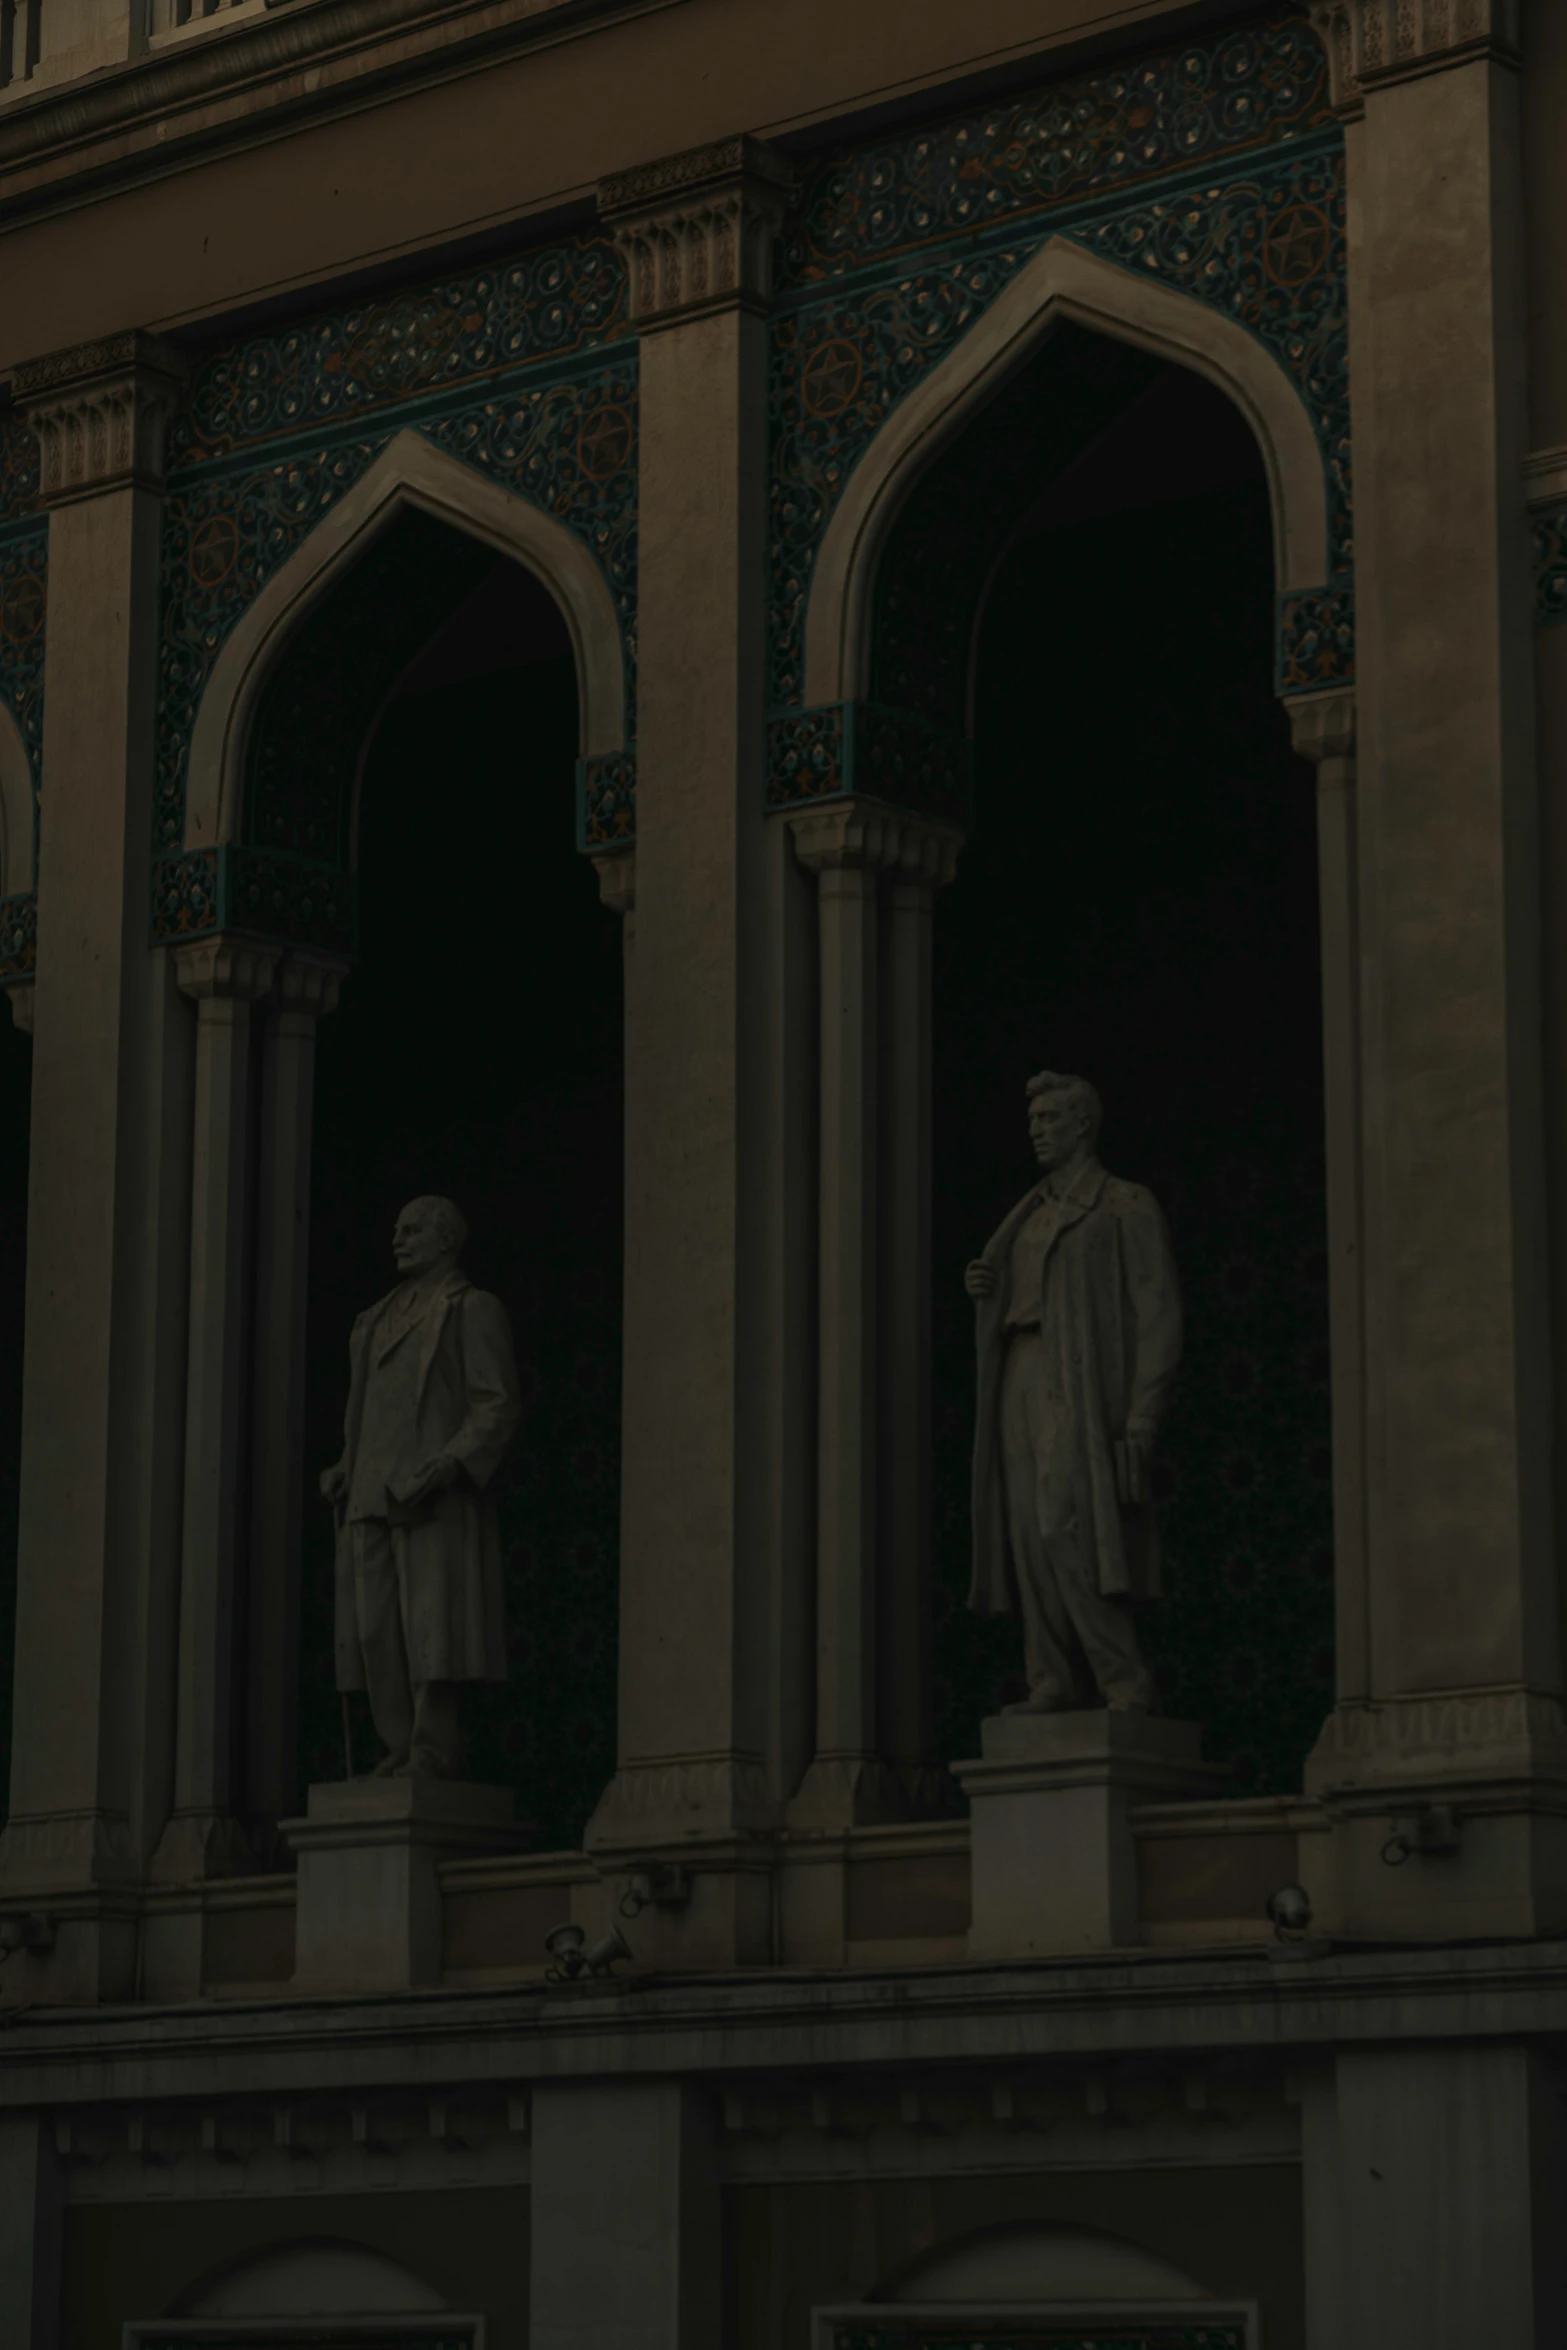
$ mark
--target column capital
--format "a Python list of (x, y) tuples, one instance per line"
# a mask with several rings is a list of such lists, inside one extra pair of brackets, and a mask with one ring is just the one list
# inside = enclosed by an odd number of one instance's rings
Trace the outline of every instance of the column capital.
[(1286, 704), (1290, 721), (1293, 747), (1297, 754), (1319, 767), (1327, 761), (1353, 758), (1356, 740), (1356, 703), (1353, 693), (1336, 692), (1288, 698)]
[(693, 149), (606, 179), (598, 189), (598, 207), (628, 265), (631, 322), (641, 329), (672, 324), (716, 310), (738, 307), (766, 309), (772, 292), (772, 246), (793, 186), (793, 172), (769, 147), (748, 135)]
[[(278, 972), (280, 1004), (283, 1011), (318, 1018), (326, 1017), (336, 1010), (342, 982), (349, 968), (347, 959), (294, 950), (283, 953)], [(183, 988), (187, 984), (182, 972), (180, 982)]]
[(275, 948), (218, 935), (173, 950), (178, 985), (184, 993), (200, 1001), (217, 999), (254, 1002), (270, 994), (277, 972), (280, 952)]
[(1366, 91), (1486, 57), (1514, 66), (1520, 61), (1520, 0), (1312, 0), (1310, 15), (1326, 50), (1330, 68), (1332, 103), (1341, 116), (1360, 113)]
[(183, 358), (172, 346), (142, 331), (131, 331), (20, 363), (11, 375), (13, 398), (35, 433), (40, 449), (42, 503), (52, 506), (129, 485), (161, 488), (167, 422), (186, 372)]
[(957, 828), (875, 802), (845, 797), (787, 817), (799, 861), (810, 870), (856, 869), (891, 872), (896, 878), (941, 887), (952, 881), (963, 837)]
[(35, 1023), (35, 982), (29, 978), (10, 982), (3, 991), (9, 1003), (12, 1019), (19, 1030), (29, 1035), (33, 1035)]

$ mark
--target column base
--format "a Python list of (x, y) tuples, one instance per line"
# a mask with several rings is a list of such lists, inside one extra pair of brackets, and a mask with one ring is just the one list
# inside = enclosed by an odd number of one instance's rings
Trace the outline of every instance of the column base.
[(973, 1904), (968, 1950), (974, 1958), (1011, 1959), (1132, 1946), (1140, 1939), (1136, 1859), (1129, 1811), (1137, 1803), (1203, 1798), (1218, 1793), (1225, 1771), (1200, 1761), (1201, 1729), (1195, 1725), (1127, 1711), (1104, 1710), (996, 1716), (982, 1723), (982, 1757), (953, 1765), (954, 1775), (970, 1801)]
[(513, 1797), (507, 1789), (432, 1779), (367, 1778), (314, 1785), (308, 1791), (306, 1817), (280, 1823), (285, 1839), (299, 1856), (294, 1989), (309, 1992), (393, 1992), (439, 1981), (442, 1969), (442, 1905), (438, 1869), (441, 1859), (518, 1849), (530, 1832), (512, 1820)]
[(13, 1816), (0, 1836), (0, 1914), (44, 1916), (54, 1931), (49, 1950), (19, 1950), (0, 1968), (0, 2004), (74, 2005), (125, 2001), (134, 1995), (139, 1899), (135, 1888), (136, 1864), (125, 1817), (101, 1812)]
[(261, 1864), (245, 1824), (230, 1815), (208, 1811), (175, 1811), (166, 1825), (148, 1865), (148, 1882), (163, 1885), (185, 1884), (209, 1879), (260, 1873)]
[(754, 1757), (722, 1755), (661, 1758), (623, 1764), (605, 1791), (586, 1828), (583, 1845), (589, 1853), (644, 1854), (693, 1840), (771, 1833), (779, 1826), (778, 1811), (762, 1762)]
[(1318, 1928), (1335, 1939), (1380, 1941), (1443, 1941), (1557, 1935), (1567, 1930), (1567, 1722), (1557, 1701), (1532, 1691), (1503, 1689), (1450, 1692), (1340, 1708), (1330, 1717), (1305, 1768), (1305, 1788), (1329, 1814), (1330, 1832), (1303, 1845), (1303, 1869)]

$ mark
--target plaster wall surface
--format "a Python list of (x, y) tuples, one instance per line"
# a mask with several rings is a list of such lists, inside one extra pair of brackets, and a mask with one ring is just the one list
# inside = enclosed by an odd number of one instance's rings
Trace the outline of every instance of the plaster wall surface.
[[(204, 153), (171, 170), (164, 122), (155, 111), (134, 136), (152, 155), (150, 178), (105, 198), (62, 184), (49, 217), (17, 217), (38, 166), (14, 154), (16, 124), (0, 125), (0, 228), (8, 216), (0, 366), (128, 327), (192, 322), (384, 265), (590, 198), (599, 178), (744, 129), (772, 138), (841, 114), (915, 97), (952, 79), (1037, 58), (1045, 71), (1061, 52), (1092, 38), (1210, 21), (1215, 11), (1131, 0), (980, 0), (958, 12), (943, 0), (861, 0), (848, 12), (826, 0), (667, 0), (585, 28), (520, 58), (482, 53), (412, 90), (364, 89), (357, 52), (336, 92), (332, 120), (279, 127), (249, 84), (232, 111), (211, 106)], [(313, 64), (287, 78), (298, 100), (321, 86), (323, 68)], [(71, 170), (68, 138), (52, 168)]]

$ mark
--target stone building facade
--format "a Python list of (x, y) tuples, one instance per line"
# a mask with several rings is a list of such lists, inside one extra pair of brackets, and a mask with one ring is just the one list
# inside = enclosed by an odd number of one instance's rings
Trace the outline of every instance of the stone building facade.
[[(932, 2341), (1340, 2350), (1556, 2344), (1567, 2331), (1561, 2035), (1567, 2024), (1567, 1766), (1556, 1440), (1567, 1410), (1567, 950), (1567, 18), (1556, 0), (918, 0), (231, 0), (17, 0), (0, 21), (0, 938), (14, 1150), (15, 1674), (0, 1892), (0, 2339), (36, 2350), (359, 2342), (417, 2350), (880, 2350)], [(954, 1010), (1012, 921), (1069, 966), (1191, 1264), (1186, 1419), (1169, 1433), (1171, 1589), (1154, 1643), (1172, 1722), (1082, 1712), (1055, 1757), (1006, 1758), (1003, 1665), (944, 1599), (973, 1373), (950, 1344), (944, 1219), (981, 1141), (957, 1110), (962, 1073), (1050, 1023), (1025, 1000)], [(422, 1135), (535, 1268), (531, 1466), (511, 1497), (513, 1679), (476, 1719), (476, 1766), (543, 1827), (422, 1780), (367, 1808), (339, 1779), (312, 1417), (346, 1343), (344, 1250)], [(1312, 1053), (1288, 1063), (1304, 1125), (1271, 1125), (1289, 1049), (1160, 1009), (1228, 1000), (1262, 899), (1261, 773), (1300, 813), (1304, 894)], [(1200, 900), (1174, 870), (1135, 883), (1158, 945), (1136, 997), (1063, 842), (1104, 761), (1235, 886)], [(436, 1146), (441, 1049), (395, 1052), (428, 996), (462, 1065), (501, 1070), (579, 1016), (593, 966), (623, 1009), (514, 1124)], [(490, 675), (517, 768), (482, 813), (457, 713)], [(1241, 772), (1232, 802), (1156, 808), (1187, 719)], [(1052, 660), (1097, 564), (1111, 620), (1099, 686)], [(580, 902), (557, 936), (525, 891), (574, 820)], [(1203, 496), (1250, 500), (1260, 572), (1228, 575)], [(1238, 1136), (1225, 1172), (1158, 1107), (1196, 1096)], [(540, 974), (527, 1003), (462, 979), (466, 948)], [(1135, 826), (1105, 848), (1109, 921), (1138, 856)], [(1257, 640), (1244, 727), (1214, 680)], [(385, 970), (405, 1010), (350, 1030)], [(404, 1139), (354, 1151), (400, 1089)], [(594, 1052), (604, 1117), (568, 1107)]]

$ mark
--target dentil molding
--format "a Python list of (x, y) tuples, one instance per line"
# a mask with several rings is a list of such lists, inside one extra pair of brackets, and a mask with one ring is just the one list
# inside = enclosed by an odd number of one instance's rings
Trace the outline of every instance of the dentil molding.
[(1519, 61), (1521, 0), (1312, 0), (1311, 17), (1328, 52), (1333, 104), (1340, 113), (1358, 113), (1366, 90), (1487, 56), (1512, 65)]
[(642, 328), (670, 324), (725, 307), (766, 308), (772, 292), (772, 250), (794, 181), (787, 164), (762, 142), (744, 135), (698, 148), (606, 179), (599, 187), (598, 206), (628, 264), (631, 323)]
[(40, 502), (49, 507), (130, 485), (161, 488), (167, 423), (185, 375), (184, 361), (170, 345), (137, 330), (19, 364), (12, 375), (12, 395), (40, 445)]

